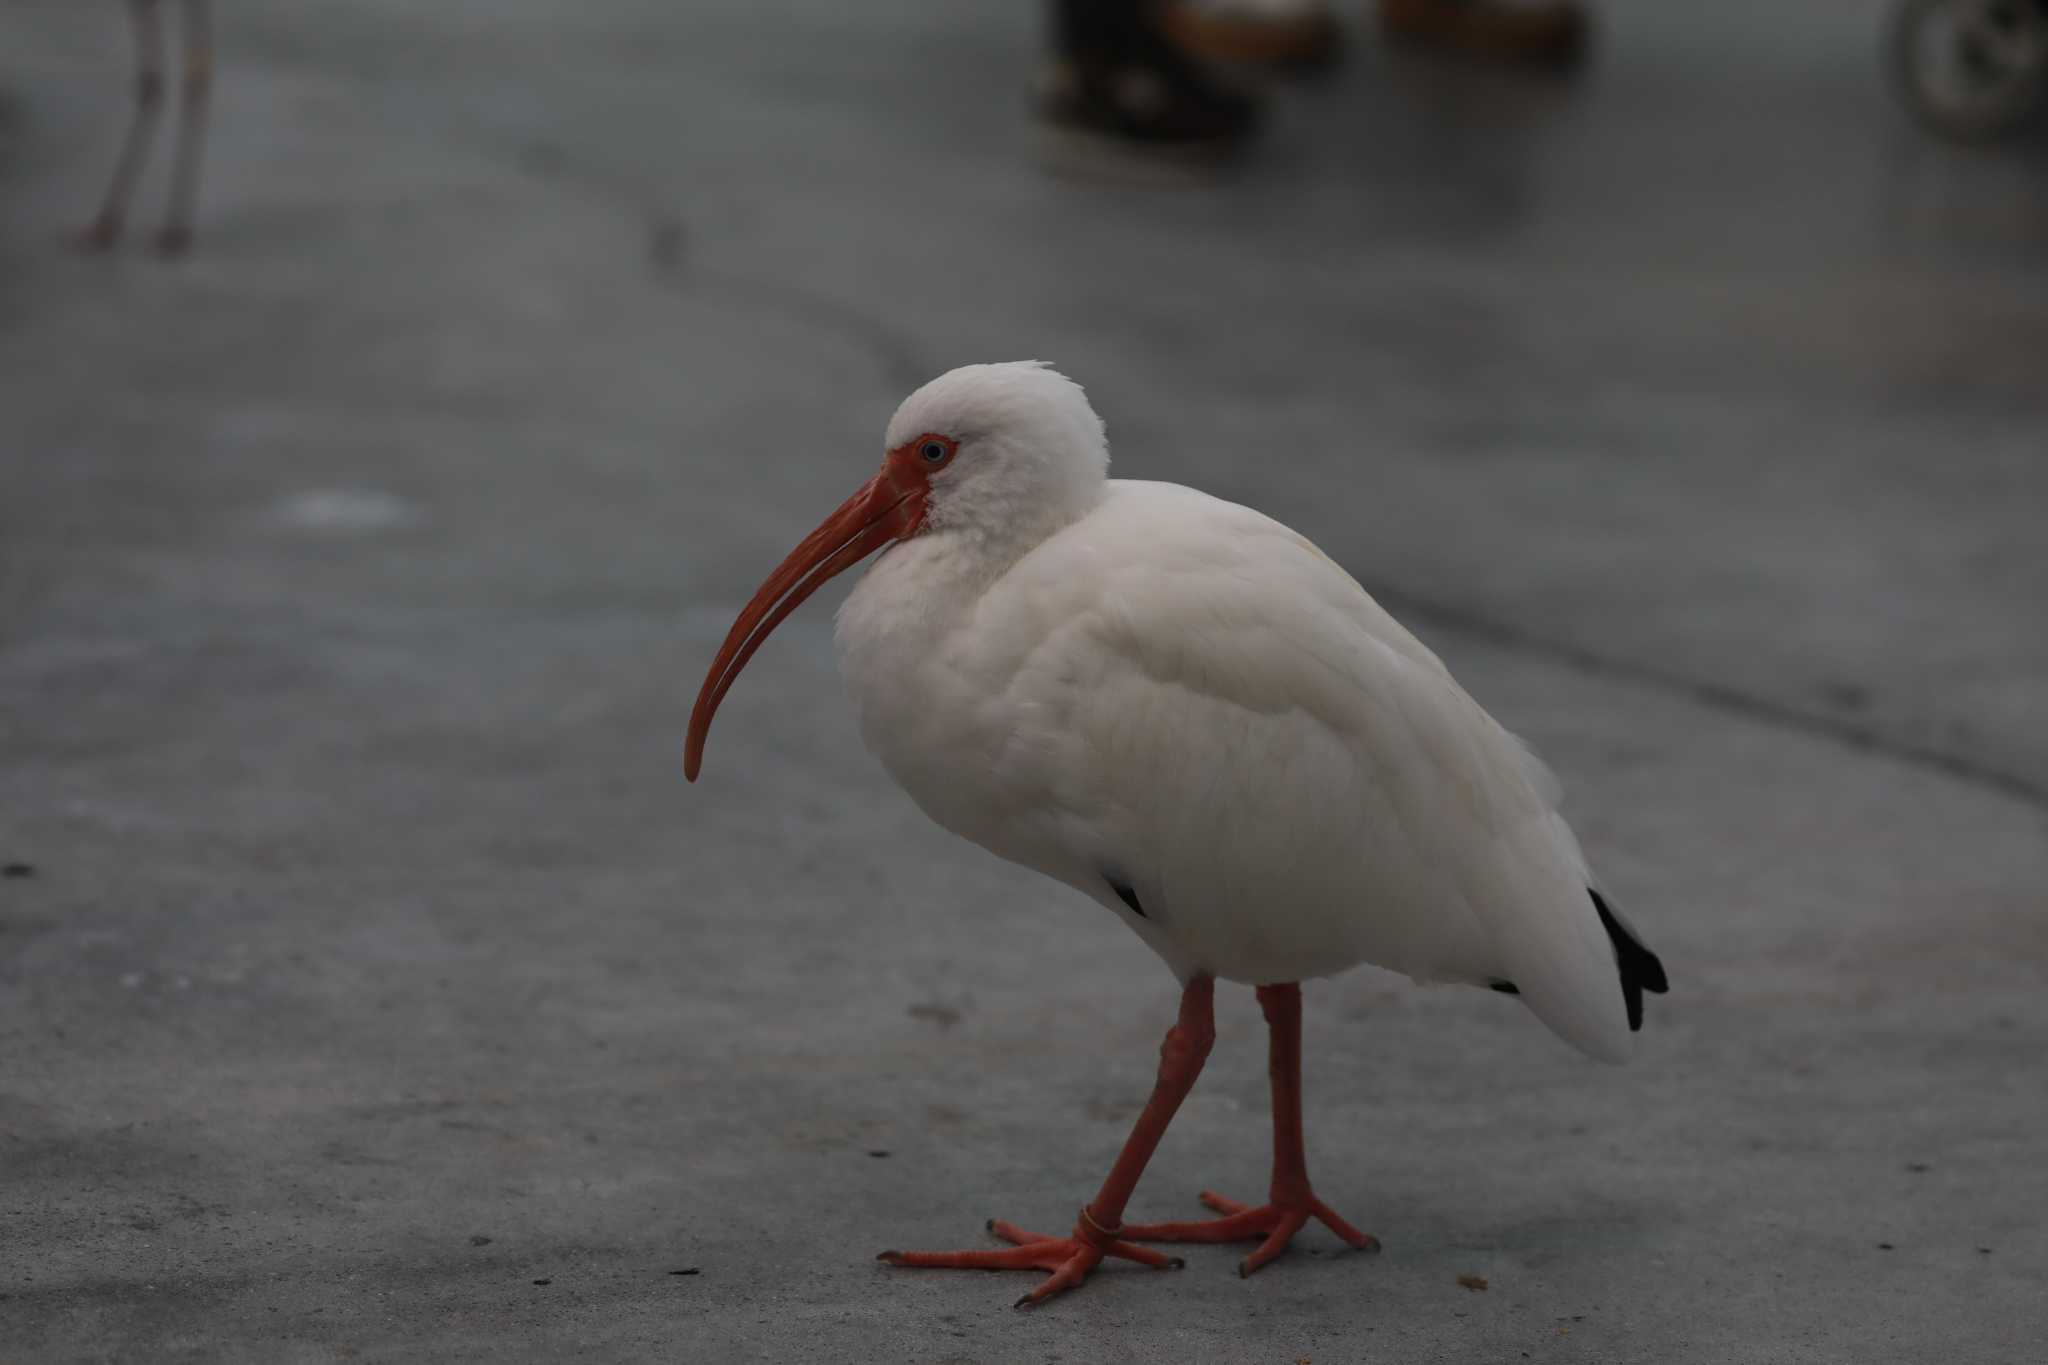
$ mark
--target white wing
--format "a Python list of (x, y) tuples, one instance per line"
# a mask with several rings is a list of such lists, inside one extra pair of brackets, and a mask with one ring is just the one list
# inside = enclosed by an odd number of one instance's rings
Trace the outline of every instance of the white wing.
[(1572, 1043), (1599, 1057), (1622, 1055), (1628, 1031), (1614, 948), (1589, 896), (1590, 877), (1576, 840), (1557, 812), (1557, 785), (1540, 763), (1457, 685), (1440, 661), (1307, 540), (1261, 514), (1173, 485), (1112, 481), (1101, 508), (1032, 551), (979, 598), (970, 629), (952, 633), (941, 669), (975, 699), (983, 724), (942, 783), (898, 773), (934, 818), (1001, 854), (1065, 880), (1121, 912), (1120, 884), (1143, 910), (1125, 917), (1183, 975), (1205, 970), (1236, 980), (1273, 981), (1325, 974), (1365, 960), (1424, 979), (1512, 983), (1533, 1012)]

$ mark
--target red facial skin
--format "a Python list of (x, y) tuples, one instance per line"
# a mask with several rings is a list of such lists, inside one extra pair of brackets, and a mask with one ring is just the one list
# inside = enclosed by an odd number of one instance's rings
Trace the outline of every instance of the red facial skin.
[(695, 782), (713, 715), (740, 672), (769, 634), (820, 586), (888, 544), (914, 536), (924, 526), (932, 474), (950, 463), (959, 448), (955, 438), (926, 432), (888, 451), (878, 473), (840, 506), (786, 557), (756, 592), (732, 626), (708, 672), (693, 709), (686, 742), (685, 777)]

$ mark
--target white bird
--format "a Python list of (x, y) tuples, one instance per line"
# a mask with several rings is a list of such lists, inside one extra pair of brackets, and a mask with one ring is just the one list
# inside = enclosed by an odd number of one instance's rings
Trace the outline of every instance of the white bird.
[[(1663, 968), (1606, 904), (1558, 807), (1558, 787), (1540, 761), (1464, 692), (1437, 658), (1307, 539), (1257, 512), (1172, 484), (1109, 479), (1105, 429), (1078, 386), (1038, 362), (956, 368), (910, 395), (889, 424), (881, 470), (796, 548), (743, 609), (711, 667), (690, 720), (685, 773), (695, 781), (713, 712), (767, 634), (822, 583), (887, 545), (838, 613), (836, 641), (867, 745), (932, 820), (994, 853), (1078, 889), (1124, 921), (1183, 982), (1179, 1020), (1166, 1036), (1156, 1088), (1111, 1173), (1068, 1237), (1044, 1237), (992, 1221), (1009, 1249), (882, 1255), (896, 1265), (1051, 1270), (1019, 1306), (1072, 1287), (1108, 1253), (1160, 1267), (1178, 1263), (1135, 1242), (1260, 1240), (1241, 1273), (1269, 1262), (1312, 1217), (1361, 1250), (1377, 1245), (1315, 1198), (1305, 1171), (1299, 1090), (1300, 982), (1369, 962), (1429, 982), (1463, 982), (1513, 993), (1553, 1030), (1593, 1057), (1619, 1061), (1641, 1019), (1641, 993), (1666, 990)], [(1125, 1202), (1210, 1050), (1215, 979), (1254, 984), (1270, 1027), (1275, 1148), (1269, 1203), (1253, 1208), (1204, 1192), (1217, 1220), (1125, 1227)]]

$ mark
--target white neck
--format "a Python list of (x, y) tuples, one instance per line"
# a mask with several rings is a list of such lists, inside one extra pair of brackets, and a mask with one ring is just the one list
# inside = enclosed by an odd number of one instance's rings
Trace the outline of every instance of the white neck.
[(978, 516), (960, 523), (935, 525), (885, 551), (866, 571), (837, 614), (835, 636), (844, 674), (868, 728), (902, 706), (916, 710), (922, 690), (931, 680), (926, 671), (946, 658), (946, 638), (968, 621), (981, 597), (1030, 551), (1093, 508), (1105, 494), (1105, 482), (1097, 478), (1081, 500), (1041, 500), (1021, 504), (1018, 515), (1007, 519)]

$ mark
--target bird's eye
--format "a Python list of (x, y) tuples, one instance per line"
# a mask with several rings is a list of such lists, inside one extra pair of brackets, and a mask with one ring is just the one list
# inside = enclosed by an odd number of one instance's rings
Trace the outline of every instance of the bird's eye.
[(939, 440), (933, 439), (924, 442), (920, 449), (921, 456), (926, 463), (934, 465), (941, 464), (947, 459), (951, 452), (947, 444)]

